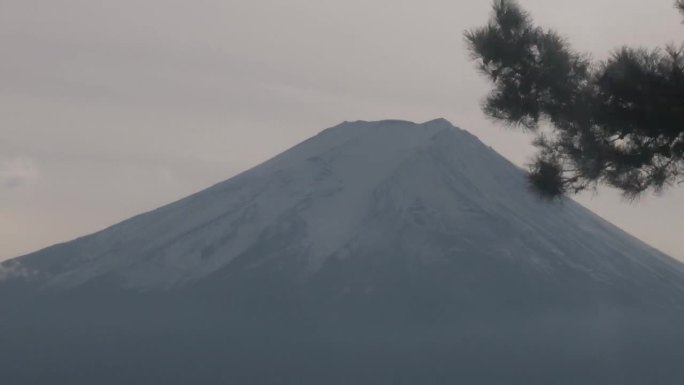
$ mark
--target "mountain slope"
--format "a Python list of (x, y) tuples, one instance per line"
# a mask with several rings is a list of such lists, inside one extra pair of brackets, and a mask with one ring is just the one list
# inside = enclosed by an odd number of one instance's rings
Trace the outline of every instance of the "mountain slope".
[[(1, 368), (23, 379), (62, 378), (69, 382), (103, 381), (101, 373), (116, 367), (127, 383), (165, 382), (242, 383), (494, 383), (679, 384), (684, 377), (679, 360), (684, 354), (684, 334), (679, 326), (684, 319), (684, 267), (678, 262), (635, 239), (570, 200), (552, 204), (541, 202), (527, 190), (524, 173), (466, 132), (441, 119), (421, 124), (399, 121), (345, 123), (329, 129), (262, 164), (235, 177), (189, 197), (88, 236), (3, 263), (0, 269), (0, 300), (13, 310), (0, 315), (0, 337), (6, 338), (0, 361), (52, 368), (44, 373), (26, 374), (19, 367)], [(145, 377), (138, 363), (145, 362), (161, 377)], [(74, 377), (74, 367), (87, 367), (91, 370)], [(75, 344), (73, 359), (62, 347)]]
[[(397, 121), (347, 123), (330, 129), (263, 164), (236, 177), (190, 197), (90, 236), (27, 256), (6, 264), (5, 270), (38, 275), (57, 285), (78, 285), (106, 274), (120, 274), (128, 285), (149, 288), (173, 286), (205, 277), (258, 246), (262, 248), (281, 235), (287, 239), (288, 247), (298, 248), (309, 271), (316, 271), (329, 257), (342, 255), (361, 240), (380, 248), (390, 234), (379, 234), (368, 240), (369, 233), (386, 232), (399, 224), (419, 238), (405, 242), (416, 253), (432, 260), (473, 249), (478, 253), (510, 257), (534, 269), (551, 271), (561, 266), (582, 270), (601, 280), (624, 274), (622, 270), (636, 268), (639, 274), (665, 274), (672, 269), (681, 271), (680, 265), (622, 232), (570, 201), (557, 205), (539, 203), (525, 188), (522, 173), (472, 136), (441, 119), (420, 125)], [(448, 244), (442, 245), (429, 237), (444, 237)], [(380, 217), (393, 222), (375, 226)], [(281, 246), (261, 254), (277, 254)]]

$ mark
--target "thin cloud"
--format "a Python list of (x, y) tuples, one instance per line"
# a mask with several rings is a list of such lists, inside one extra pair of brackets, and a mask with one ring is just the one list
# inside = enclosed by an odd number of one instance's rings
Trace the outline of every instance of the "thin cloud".
[(22, 266), (17, 262), (10, 261), (9, 263), (0, 264), (0, 281), (10, 278), (23, 277), (28, 277), (32, 275), (31, 271), (28, 270)]
[(37, 167), (34, 162), (29, 159), (23, 158), (14, 158), (0, 162), (0, 186), (6, 189), (15, 189), (31, 183), (37, 179), (39, 173)]

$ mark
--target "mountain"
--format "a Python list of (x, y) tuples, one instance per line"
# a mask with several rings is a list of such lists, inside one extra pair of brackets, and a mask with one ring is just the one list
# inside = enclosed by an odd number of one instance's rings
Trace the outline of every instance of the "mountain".
[(0, 334), (0, 375), (12, 383), (89, 384), (203, 383), (270, 384), (681, 384), (684, 379), (684, 265), (634, 238), (570, 200), (546, 203), (529, 192), (523, 172), (465, 131), (440, 119), (420, 124), (402, 121), (347, 122), (327, 130), (258, 166), (196, 194), (90, 235), (0, 264)]

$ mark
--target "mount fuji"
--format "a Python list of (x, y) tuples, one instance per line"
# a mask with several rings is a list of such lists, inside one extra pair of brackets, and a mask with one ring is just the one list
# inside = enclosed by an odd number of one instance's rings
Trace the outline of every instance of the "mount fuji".
[(466, 132), (440, 119), (420, 124), (405, 121), (347, 122), (326, 130), (266, 162), (196, 194), (93, 234), (0, 263), (0, 381), (10, 384), (188, 384), (633, 384), (684, 384), (684, 265), (615, 227), (573, 201), (544, 202), (528, 190), (524, 172)]

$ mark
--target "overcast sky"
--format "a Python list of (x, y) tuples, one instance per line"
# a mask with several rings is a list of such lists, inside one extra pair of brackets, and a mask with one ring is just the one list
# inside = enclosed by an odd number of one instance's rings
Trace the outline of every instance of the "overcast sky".
[[(462, 31), (487, 21), (490, 1), (478, 0), (107, 0), (0, 0), (0, 261), (97, 230), (209, 186), (262, 161), (325, 128), (346, 120), (403, 119), (422, 122), (441, 116), (472, 133), (517, 164), (523, 165), (532, 154), (528, 137), (486, 120), (479, 109), (479, 103), (489, 88), (468, 59), (462, 38)], [(611, 49), (623, 44), (652, 47), (680, 41), (684, 30), (670, 0), (522, 0), (538, 24), (555, 28), (582, 50), (602, 59)], [(598, 197), (582, 196), (578, 200), (619, 226), (669, 254), (684, 260), (684, 187), (629, 205), (614, 192), (602, 190)]]

